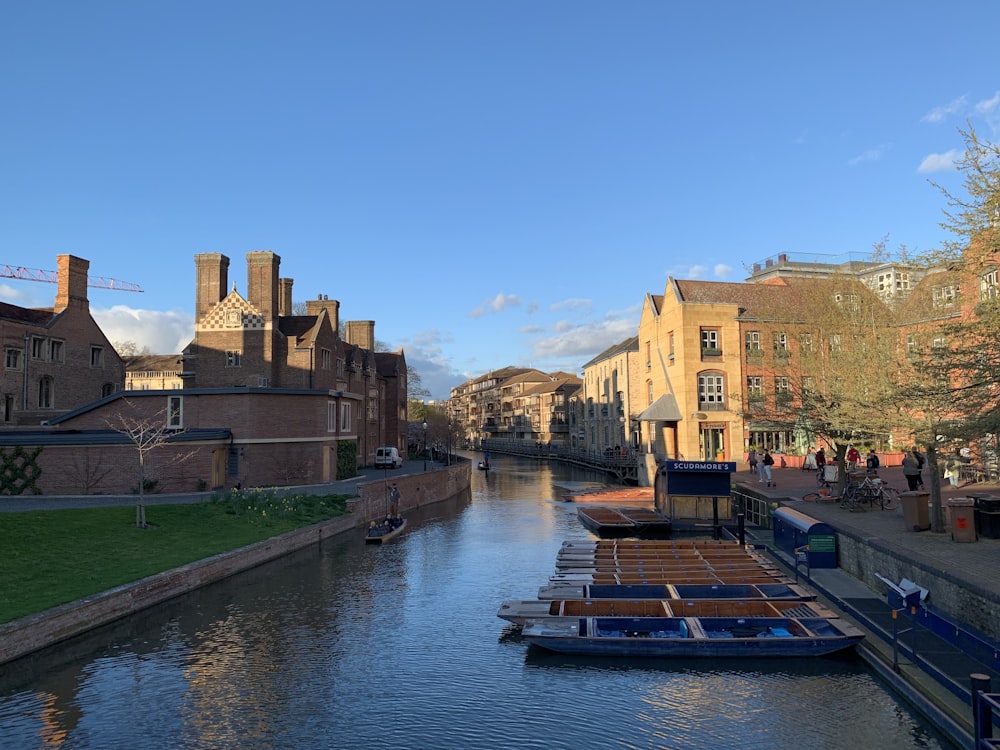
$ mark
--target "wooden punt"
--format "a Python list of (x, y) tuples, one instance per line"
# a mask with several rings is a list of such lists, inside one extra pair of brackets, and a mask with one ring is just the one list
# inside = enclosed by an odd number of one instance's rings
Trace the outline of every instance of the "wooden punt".
[(861, 631), (841, 618), (727, 617), (546, 617), (527, 620), (522, 629), (521, 639), (533, 646), (563, 654), (628, 657), (713, 657), (717, 658), (768, 657), (813, 657), (826, 655), (852, 648), (865, 637)]
[(391, 521), (384, 521), (378, 524), (372, 523), (367, 530), (365, 540), (366, 544), (382, 544), (396, 537), (405, 529), (407, 522), (405, 518), (398, 518)]
[(594, 584), (571, 585), (565, 584), (549, 584), (538, 589), (538, 599), (678, 599), (682, 600), (701, 599), (724, 599), (815, 600), (816, 594), (796, 583), (785, 582), (773, 582), (761, 584), (726, 584), (709, 583), (687, 584), (636, 584), (632, 585), (610, 584), (606, 585)]
[(793, 618), (812, 617), (837, 617), (836, 613), (815, 601), (750, 599), (746, 600), (725, 599), (721, 600), (701, 599), (688, 600), (676, 599), (554, 599), (516, 600), (512, 599), (502, 602), (497, 617), (522, 626), (526, 620), (547, 617), (785, 617)]

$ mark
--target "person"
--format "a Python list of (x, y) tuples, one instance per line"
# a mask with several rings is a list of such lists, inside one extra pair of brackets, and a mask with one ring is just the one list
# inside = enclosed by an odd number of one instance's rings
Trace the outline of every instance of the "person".
[(855, 471), (860, 460), (860, 453), (854, 445), (850, 445), (846, 453), (847, 469), (849, 473)]
[(762, 483), (765, 481), (764, 456), (766, 452), (759, 450), (756, 453), (756, 467), (758, 474), (758, 481)]
[(924, 467), (926, 461), (924, 455), (919, 451), (917, 447), (912, 448), (912, 454), (917, 462), (918, 470), (918, 489), (924, 489), (924, 484), (922, 474)]
[(815, 459), (818, 471), (822, 473), (825, 467), (826, 463), (826, 458), (825, 451), (821, 446), (816, 452)]
[(399, 511), (400, 493), (395, 483), (394, 482), (388, 492), (389, 504), (389, 517), (394, 519), (399, 517)]
[(866, 471), (869, 476), (877, 476), (880, 463), (880, 459), (873, 449), (868, 452), (866, 459)]
[(959, 471), (960, 461), (955, 457), (949, 457), (946, 462), (945, 466), (944, 477), (949, 480), (950, 485), (953, 487), (958, 487), (959, 483), (960, 469)]
[(966, 446), (967, 447), (962, 447), (959, 451), (959, 458), (961, 463), (971, 463), (972, 459), (972, 453), (970, 448)]
[(752, 474), (756, 474), (758, 461), (757, 460), (757, 453), (755, 449), (751, 448), (748, 453), (748, 462), (749, 468)]
[(907, 482), (909, 491), (915, 491), (919, 489), (921, 468), (916, 457), (916, 450), (906, 453), (902, 461), (902, 468), (904, 476)]
[(818, 469), (815, 452), (812, 446), (808, 450), (803, 462), (802, 471), (817, 471)]
[(774, 463), (774, 460), (769, 450), (765, 449), (761, 462), (763, 470), (763, 475), (762, 479), (766, 477), (767, 486), (769, 487), (774, 486), (772, 474), (772, 467)]

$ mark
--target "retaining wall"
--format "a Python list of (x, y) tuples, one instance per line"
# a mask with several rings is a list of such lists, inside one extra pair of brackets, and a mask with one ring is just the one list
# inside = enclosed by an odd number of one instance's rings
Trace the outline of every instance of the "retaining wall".
[(211, 557), (36, 614), (0, 626), (0, 665), (180, 595), (283, 556), (342, 533), (351, 531), (385, 515), (385, 491), (394, 481), (401, 493), (400, 512), (449, 499), (470, 488), (471, 463), (463, 462), (454, 466), (418, 474), (389, 477), (387, 485), (384, 480), (358, 485), (359, 497), (348, 501), (348, 515), (300, 529), (236, 550)]

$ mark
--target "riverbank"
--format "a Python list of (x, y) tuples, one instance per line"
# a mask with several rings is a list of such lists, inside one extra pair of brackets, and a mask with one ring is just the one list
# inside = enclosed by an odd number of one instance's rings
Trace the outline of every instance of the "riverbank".
[[(360, 532), (372, 521), (386, 514), (385, 499), (389, 485), (395, 484), (400, 492), (400, 509), (402, 513), (449, 499), (469, 489), (471, 478), (470, 462), (461, 461), (451, 466), (431, 466), (427, 472), (419, 471), (420, 461), (393, 472), (376, 472), (383, 475), (380, 479), (358, 478), (353, 484), (356, 497), (348, 500), (347, 515), (289, 532), (273, 538), (135, 581), (95, 595), (0, 625), (0, 665), (165, 601), (343, 533)], [(77, 508), (78, 498), (36, 498), (35, 509)], [(115, 498), (103, 499), (114, 504), (134, 504), (135, 498)], [(203, 501), (204, 493), (186, 496), (187, 503)], [(158, 499), (172, 503), (184, 501), (184, 495)], [(331, 484), (312, 488), (318, 493), (327, 493)], [(87, 498), (88, 507), (94, 507), (101, 498)], [(282, 488), (286, 492), (303, 491), (308, 488)], [(151, 496), (149, 505), (156, 505), (155, 496)], [(341, 487), (332, 491), (345, 493), (343, 483)]]

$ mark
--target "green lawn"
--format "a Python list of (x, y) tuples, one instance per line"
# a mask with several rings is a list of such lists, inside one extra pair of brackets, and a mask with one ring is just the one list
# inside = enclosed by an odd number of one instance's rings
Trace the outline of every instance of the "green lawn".
[(0, 624), (130, 582), (346, 513), (347, 495), (275, 497), (265, 492), (244, 491), (199, 504), (146, 506), (148, 529), (135, 528), (135, 506), (107, 508), (0, 513)]

